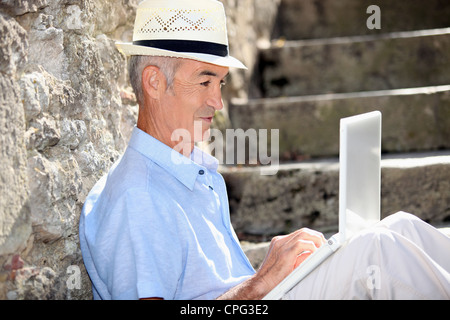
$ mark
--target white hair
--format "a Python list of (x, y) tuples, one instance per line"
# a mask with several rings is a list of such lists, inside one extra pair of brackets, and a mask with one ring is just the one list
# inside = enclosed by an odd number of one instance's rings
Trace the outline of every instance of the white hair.
[(148, 66), (152, 65), (158, 67), (165, 76), (167, 83), (167, 89), (171, 89), (176, 71), (180, 65), (182, 59), (174, 58), (171, 57), (155, 56), (137, 55), (133, 55), (130, 57), (128, 69), (130, 82), (134, 92), (136, 96), (137, 101), (139, 105), (143, 105), (142, 75), (143, 70)]

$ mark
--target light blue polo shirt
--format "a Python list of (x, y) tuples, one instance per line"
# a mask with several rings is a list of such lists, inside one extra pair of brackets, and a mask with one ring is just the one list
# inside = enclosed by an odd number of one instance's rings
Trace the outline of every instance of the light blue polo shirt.
[(254, 274), (254, 270), (243, 252), (230, 222), (229, 208), (225, 183), (221, 175), (217, 172), (218, 160), (195, 147), (190, 160), (136, 127), (135, 126), (127, 149), (121, 158), (102, 179), (98, 181), (87, 197), (81, 215), (79, 228), (81, 249), (86, 269), (92, 282), (94, 299), (135, 299), (149, 297), (161, 297), (165, 299), (213, 299)]

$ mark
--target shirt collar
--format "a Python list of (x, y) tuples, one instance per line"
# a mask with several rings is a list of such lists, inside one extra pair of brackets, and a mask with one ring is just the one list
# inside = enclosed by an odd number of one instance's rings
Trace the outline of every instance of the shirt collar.
[(176, 178), (188, 188), (193, 190), (196, 179), (199, 174), (204, 174), (205, 169), (215, 172), (217, 170), (219, 162), (216, 158), (204, 152), (197, 147), (195, 147), (189, 159), (135, 126), (132, 131), (132, 135), (129, 142), (129, 147), (133, 148), (160, 166)]

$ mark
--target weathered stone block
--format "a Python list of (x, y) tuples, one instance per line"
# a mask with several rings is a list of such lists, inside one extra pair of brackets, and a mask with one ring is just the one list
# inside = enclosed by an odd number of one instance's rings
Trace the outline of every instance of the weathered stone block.
[[(411, 0), (407, 2), (386, 0), (342, 0), (338, 1), (332, 0), (323, 0), (319, 1), (311, 0), (283, 0), (280, 5), (274, 31), (273, 38), (283, 38), (291, 40), (338, 37), (357, 35), (386, 33), (390, 32), (448, 27), (448, 18), (450, 14), (450, 6), (447, 0), (431, 0), (427, 1), (417, 0)], [(380, 9), (380, 29), (371, 29), (367, 27), (367, 19), (372, 15), (366, 11), (370, 5), (377, 5)]]
[(261, 97), (300, 96), (304, 95), (368, 91), (405, 88), (438, 85), (445, 85), (450, 83), (450, 76), (447, 72), (450, 68), (450, 27), (438, 30), (420, 31), (374, 36), (319, 40), (286, 42), (283, 46), (262, 50), (260, 54), (259, 80), (253, 84), (260, 86)]
[(331, 162), (327, 163), (282, 165), (276, 175), (260, 175), (258, 168), (244, 168), (233, 171), (222, 171), (228, 188), (231, 216), (231, 220), (238, 235), (242, 233), (246, 234), (272, 236), (278, 234), (288, 233), (302, 226), (307, 226), (314, 229), (323, 230), (337, 225), (338, 193), (338, 171), (336, 163)]
[(250, 129), (280, 129), (279, 148), (280, 160), (295, 160), (314, 157), (338, 156), (339, 146), (339, 122), (341, 118), (375, 110), (380, 110), (383, 116), (382, 125), (382, 152), (403, 152), (444, 149), (450, 147), (450, 86), (431, 87), (344, 94), (311, 96), (275, 99), (241, 100), (233, 100), (229, 108), (230, 119), (235, 128)]
[[(262, 239), (267, 239), (274, 235), (288, 233), (305, 226), (325, 233), (336, 232), (338, 225), (339, 171), (338, 161), (329, 161), (291, 164), (281, 165), (279, 172), (271, 176), (262, 176), (258, 168), (224, 169), (222, 173), (228, 186), (232, 222), (238, 235), (243, 239), (258, 236)], [(450, 183), (450, 154), (446, 152), (431, 154), (407, 155), (382, 159), (381, 186), (381, 217), (400, 211), (405, 211), (416, 215), (427, 222), (439, 225), (450, 221)]]
[[(95, 183), (118, 158), (125, 148), (136, 119), (138, 107), (132, 94), (125, 94), (129, 89), (126, 59), (115, 47), (115, 40), (131, 41), (136, 7), (141, 0), (82, 1), (60, 0), (17, 1), (1, 0), (0, 6), (0, 133), (0, 299), (92, 299), (89, 279), (84, 268), (78, 241), (78, 219), (86, 196)], [(230, 39), (233, 54), (244, 61), (251, 68), (255, 59), (256, 39), (270, 36), (269, 19), (274, 18), (279, 1), (230, 1), (223, 1), (229, 13)], [(250, 74), (234, 70), (224, 97), (244, 95)], [(264, 15), (253, 17), (258, 8), (263, 8)]]
[[(0, 36), (2, 43), (0, 47), (0, 195), (0, 265), (2, 261), (2, 257), (24, 249), (25, 243), (31, 232), (31, 227), (29, 222), (27, 201), (28, 197), (27, 186), (28, 181), (26, 165), (26, 150), (24, 138), (25, 129), (23, 108), (21, 107), (20, 88), (16, 80), (16, 74), (26, 60), (27, 43), (25, 30), (13, 19), (0, 14)], [(3, 295), (0, 289), (0, 297)]]

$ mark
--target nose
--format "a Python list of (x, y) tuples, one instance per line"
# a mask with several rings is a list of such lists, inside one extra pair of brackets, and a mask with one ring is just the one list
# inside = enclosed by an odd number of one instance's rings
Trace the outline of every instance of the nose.
[(208, 96), (207, 104), (212, 107), (216, 110), (220, 110), (223, 109), (223, 104), (221, 88), (220, 86), (216, 86), (212, 91), (209, 97)]

